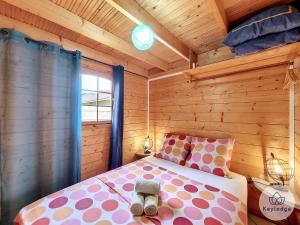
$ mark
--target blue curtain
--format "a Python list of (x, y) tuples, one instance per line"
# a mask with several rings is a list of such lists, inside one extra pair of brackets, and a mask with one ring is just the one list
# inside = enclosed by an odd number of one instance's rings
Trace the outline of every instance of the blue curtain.
[(109, 169), (114, 169), (122, 165), (123, 151), (123, 128), (124, 106), (124, 67), (122, 66), (114, 66), (113, 69), (113, 93), (114, 99), (113, 104), (112, 127), (112, 135), (110, 148)]
[(0, 29), (0, 131), (1, 177), (1, 224), (13, 224), (12, 221), (18, 211), (26, 205), (48, 194), (80, 181), (81, 161), (81, 99), (80, 52), (69, 52), (54, 44), (35, 41), (14, 30), (6, 29)]

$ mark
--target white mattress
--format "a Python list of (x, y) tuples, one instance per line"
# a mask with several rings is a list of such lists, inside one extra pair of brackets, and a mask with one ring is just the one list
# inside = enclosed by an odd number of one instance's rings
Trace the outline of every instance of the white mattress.
[(247, 181), (245, 177), (239, 174), (232, 172), (228, 175), (232, 178), (227, 178), (218, 176), (198, 170), (179, 165), (169, 161), (161, 159), (151, 156), (141, 159), (148, 162), (153, 164), (158, 165), (169, 170), (198, 181), (202, 183), (210, 185), (216, 187), (221, 187), (221, 189), (230, 193), (237, 197), (243, 202), (247, 205)]

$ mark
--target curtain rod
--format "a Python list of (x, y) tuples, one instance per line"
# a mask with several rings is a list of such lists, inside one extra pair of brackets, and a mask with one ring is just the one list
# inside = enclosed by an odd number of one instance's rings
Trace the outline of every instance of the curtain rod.
[[(108, 66), (113, 67), (114, 65), (106, 63), (102, 61), (98, 60), (88, 57), (82, 55), (82, 58), (84, 58), (88, 60), (94, 61), (94, 62), (102, 64)], [(142, 78), (148, 79), (146, 76), (139, 74), (125, 69), (123, 70), (129, 73), (133, 74), (137, 76), (144, 77)]]
[[(83, 58), (102, 64), (108, 66), (113, 67), (114, 65), (103, 62), (89, 57), (87, 57), (83, 55), (82, 54), (82, 58)], [(45, 46), (49, 46), (48, 45), (46, 42), (42, 41), (35, 40), (31, 38), (27, 37), (24, 37), (24, 39), (28, 42), (30, 41), (36, 43), (41, 44)], [(123, 70), (134, 75), (142, 77), (146, 79), (147, 79), (149, 78), (145, 76), (128, 70), (125, 69)], [(64, 51), (69, 53), (73, 52), (62, 48), (61, 51)], [(6, 32), (8, 33), (7, 30)], [(2, 30), (1, 31), (2, 33)]]

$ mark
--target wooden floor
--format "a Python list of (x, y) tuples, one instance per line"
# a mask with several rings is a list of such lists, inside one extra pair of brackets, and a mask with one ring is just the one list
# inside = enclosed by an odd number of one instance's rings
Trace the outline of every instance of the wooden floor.
[(272, 223), (262, 219), (251, 214), (248, 214), (248, 225), (276, 225)]

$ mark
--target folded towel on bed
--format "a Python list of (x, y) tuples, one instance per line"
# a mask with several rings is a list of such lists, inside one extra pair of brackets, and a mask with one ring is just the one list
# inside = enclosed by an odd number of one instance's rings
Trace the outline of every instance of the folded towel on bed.
[(139, 193), (135, 192), (134, 191), (133, 196), (130, 208), (131, 213), (135, 216), (139, 216), (143, 214), (144, 208), (144, 202), (145, 200), (143, 195)]
[(156, 181), (143, 180), (141, 179), (139, 180), (137, 180), (135, 187), (135, 191), (139, 193), (149, 194), (154, 195), (159, 195), (160, 189), (160, 183)]
[(157, 214), (158, 206), (158, 196), (156, 195), (147, 195), (145, 198), (145, 200), (144, 211), (147, 216), (155, 216)]

